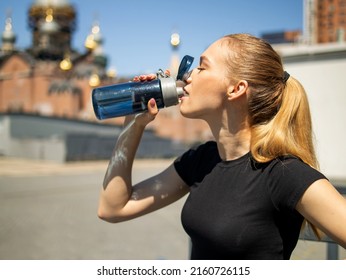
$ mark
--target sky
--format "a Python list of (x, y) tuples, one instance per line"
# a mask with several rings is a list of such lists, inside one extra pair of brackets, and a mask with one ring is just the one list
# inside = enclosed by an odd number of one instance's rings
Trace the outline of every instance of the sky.
[[(77, 10), (76, 29), (73, 35), (72, 48), (80, 52), (84, 51), (84, 41), (95, 21), (99, 22), (101, 33), (104, 39), (103, 50), (108, 59), (108, 67), (116, 70), (119, 76), (129, 76), (144, 73), (151, 73), (160, 68), (165, 69), (169, 66), (172, 53), (170, 42), (171, 33), (179, 32), (181, 43), (177, 51), (180, 58), (187, 54), (196, 57), (197, 64), (202, 52), (213, 42), (226, 34), (235, 33), (249, 33), (256, 36), (260, 36), (264, 33), (298, 29), (303, 30), (303, 0), (179, 0), (68, 0)], [(13, 29), (17, 36), (16, 47), (22, 49), (30, 47), (32, 42), (31, 31), (28, 26), (28, 10), (35, 0), (0, 0), (0, 33), (4, 31), (6, 12), (10, 9), (12, 13)]]

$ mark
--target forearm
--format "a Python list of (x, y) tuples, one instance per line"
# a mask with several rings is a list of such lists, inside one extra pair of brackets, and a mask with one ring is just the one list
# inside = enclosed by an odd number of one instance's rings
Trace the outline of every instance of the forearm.
[(121, 134), (118, 139), (109, 162), (109, 164), (104, 178), (103, 187), (100, 194), (99, 211), (99, 217), (107, 219), (106, 216), (114, 215), (124, 207), (131, 197), (132, 189), (132, 182), (131, 178), (132, 174), (132, 167), (136, 152), (145, 127), (144, 125), (132, 120), (126, 127)]
[[(125, 207), (131, 198), (132, 192), (132, 167), (137, 149), (145, 128), (147, 124), (154, 120), (158, 112), (155, 100), (153, 98), (148, 101), (148, 112), (137, 115), (127, 125), (119, 137), (112, 153), (104, 179), (103, 186), (101, 190), (98, 211), (98, 216), (102, 219), (109, 221), (115, 221), (124, 214), (123, 211)], [(125, 123), (132, 117), (127, 117)]]

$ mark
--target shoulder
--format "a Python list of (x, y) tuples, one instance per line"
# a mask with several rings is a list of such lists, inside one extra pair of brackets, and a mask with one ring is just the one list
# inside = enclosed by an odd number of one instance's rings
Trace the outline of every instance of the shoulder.
[(205, 151), (213, 152), (217, 152), (217, 143), (214, 141), (207, 141), (207, 142), (200, 144), (195, 145), (192, 147), (191, 147), (190, 151), (198, 151), (207, 152)]
[(280, 178), (283, 177), (285, 178), (293, 176), (296, 177), (301, 175), (300, 179), (312, 177), (319, 177), (324, 176), (316, 169), (307, 164), (297, 157), (289, 155), (283, 156), (277, 158), (270, 162), (269, 167), (269, 171), (274, 177), (274, 175)]
[(281, 205), (285, 205), (292, 209), (295, 208), (296, 204), (308, 187), (316, 181), (320, 179), (324, 179), (326, 178), (322, 173), (305, 163), (297, 157), (291, 156), (282, 156), (271, 161), (268, 166), (268, 177), (269, 179), (268, 190), (273, 200), (277, 206)]
[(177, 172), (186, 183), (190, 185), (194, 182), (200, 180), (214, 168), (217, 163), (221, 161), (218, 151), (216, 141), (208, 141), (208, 142), (201, 144), (191, 148), (175, 160), (174, 165)]
[(208, 141), (208, 142), (194, 146), (192, 147), (180, 156), (176, 161), (177, 162), (185, 160), (202, 160), (203, 158), (207, 158), (211, 156), (219, 157), (218, 151), (217, 149), (217, 145), (215, 141)]

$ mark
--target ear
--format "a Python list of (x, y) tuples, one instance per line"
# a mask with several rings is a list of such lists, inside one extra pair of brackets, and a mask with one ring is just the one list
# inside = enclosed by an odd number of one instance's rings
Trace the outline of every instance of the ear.
[(228, 100), (232, 100), (236, 99), (245, 94), (246, 94), (248, 87), (248, 82), (245, 80), (239, 80), (236, 85), (232, 85), (228, 88), (228, 92), (227, 93)]

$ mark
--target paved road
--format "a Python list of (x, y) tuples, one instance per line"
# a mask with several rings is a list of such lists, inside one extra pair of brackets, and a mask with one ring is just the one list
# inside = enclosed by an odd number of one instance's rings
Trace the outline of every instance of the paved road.
[[(98, 219), (96, 215), (98, 193), (107, 164), (106, 162), (94, 162), (62, 164), (0, 158), (0, 259), (78, 259), (82, 260), (87, 259), (93, 260), (102, 259), (170, 259), (183, 260), (188, 258), (189, 245), (188, 238), (180, 225), (180, 212), (184, 199), (166, 208), (138, 219), (120, 224), (109, 224)], [(326, 259), (326, 243), (300, 241), (292, 257), (294, 259)], [(168, 165), (168, 161), (142, 161), (134, 166), (134, 181), (142, 179), (161, 170)], [(341, 249), (339, 254), (340, 258), (346, 258), (346, 250)]]

